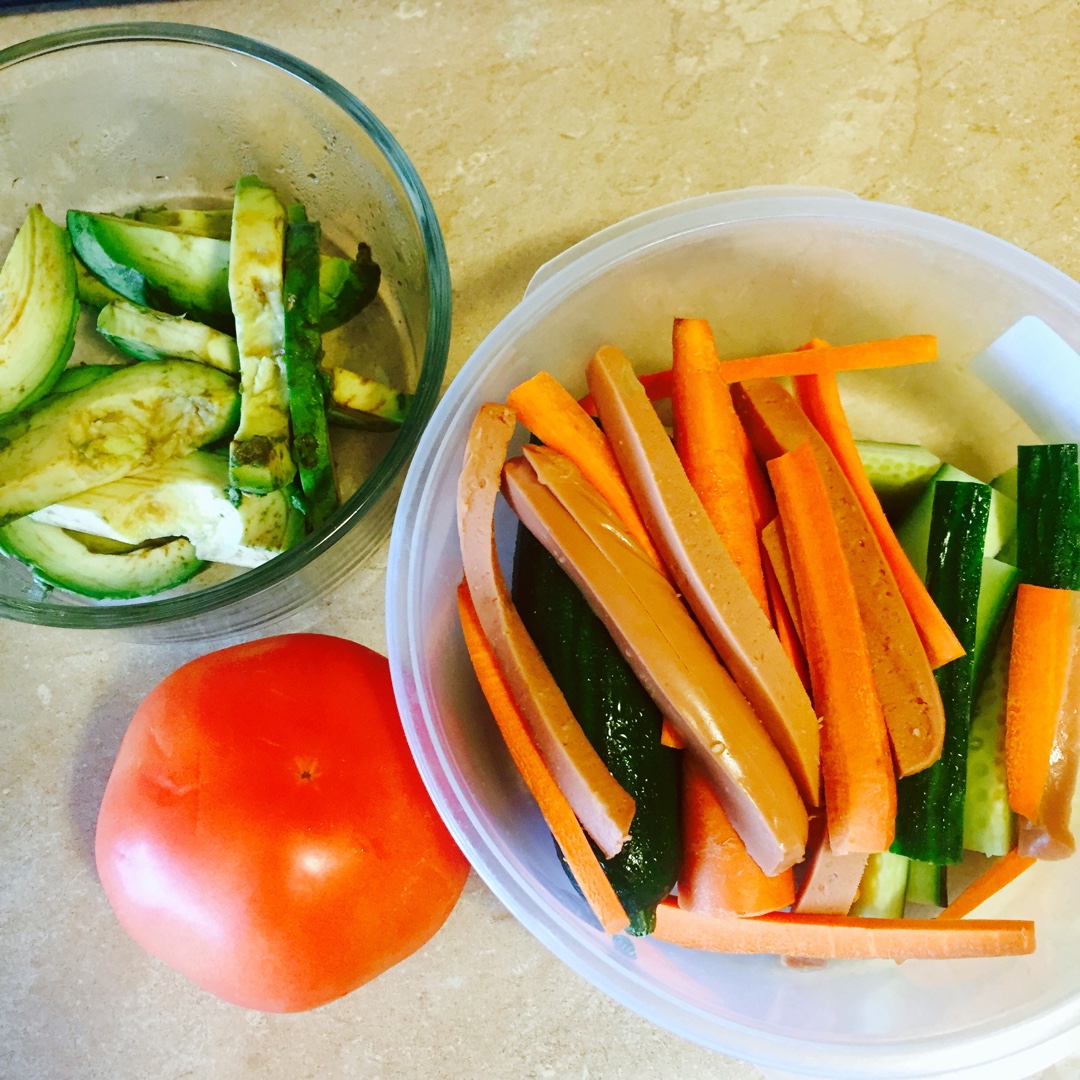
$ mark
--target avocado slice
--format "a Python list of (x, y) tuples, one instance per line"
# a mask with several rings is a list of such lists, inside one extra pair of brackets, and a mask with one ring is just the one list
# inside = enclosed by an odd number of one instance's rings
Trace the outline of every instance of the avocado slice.
[(211, 367), (180, 359), (124, 366), (78, 390), (53, 396), (49, 401), (0, 427), (0, 524), (139, 470), (151, 468), (229, 434), (237, 421), (238, 401), (236, 379)]
[(358, 246), (356, 258), (351, 260), (335, 256), (322, 256), (319, 269), (319, 295), (320, 309), (319, 330), (324, 333), (336, 328), (351, 319), (372, 301), (378, 293), (381, 276), (380, 268), (373, 260), (370, 247), (362, 242)]
[(108, 553), (94, 550), (77, 537), (60, 528), (21, 518), (0, 529), (0, 550), (29, 566), (37, 579), (49, 585), (96, 599), (130, 599), (157, 593), (183, 584), (205, 567), (206, 563), (197, 557), (192, 543), (182, 538), (174, 538), (163, 544), (139, 548), (126, 553)]
[(339, 505), (331, 458), (325, 406), (325, 392), (318, 365), (321, 348), (321, 336), (319, 330), (319, 259), (320, 225), (306, 220), (303, 207), (298, 204), (290, 207), (285, 250), (285, 361), (294, 455), (301, 487), (307, 501), (310, 526), (317, 529)]
[(65, 231), (48, 219), (39, 205), (31, 207), (0, 270), (0, 418), (9, 416), (43, 396), (56, 381), (71, 355), (79, 309), (75, 268), (70, 241)]
[(223, 240), (198, 236), (113, 215), (68, 210), (67, 225), (75, 251), (90, 272), (107, 286), (134, 303), (173, 314), (189, 314), (218, 326), (228, 321), (229, 311), (229, 243)]
[(206, 364), (232, 374), (240, 373), (239, 357), (235, 339), (211, 327), (193, 320), (152, 310), (121, 299), (104, 306), (99, 313), (96, 324), (98, 332), (120, 351), (138, 360), (159, 360), (172, 357)]
[(271, 188), (257, 177), (241, 177), (235, 188), (229, 270), (229, 289), (235, 321), (241, 373), (241, 422), (230, 447), (230, 481), (237, 490), (262, 495), (285, 486), (296, 472), (291, 453), (287, 379), (284, 361), (284, 316), (283, 275), (286, 211)]
[(106, 285), (87, 269), (84, 263), (75, 254), (74, 258), (79, 302), (89, 307), (98, 309), (115, 300), (124, 299), (118, 292)]
[(229, 497), (227, 459), (220, 454), (199, 450), (162, 465), (83, 492), (32, 513), (32, 520), (124, 544), (138, 545), (159, 537), (183, 536), (192, 542), (199, 559), (247, 567), (257, 566), (296, 543), (303, 535), (303, 520), (283, 490), (264, 496), (242, 496), (238, 502)]
[(400, 426), (408, 412), (412, 396), (338, 366), (324, 369), (330, 381), (330, 405), (327, 418), (333, 423), (368, 431), (392, 431)]
[(231, 233), (232, 213), (231, 208), (194, 209), (172, 209), (163, 206), (154, 208), (141, 207), (124, 216), (152, 225), (169, 228), (196, 235), (229, 241)]

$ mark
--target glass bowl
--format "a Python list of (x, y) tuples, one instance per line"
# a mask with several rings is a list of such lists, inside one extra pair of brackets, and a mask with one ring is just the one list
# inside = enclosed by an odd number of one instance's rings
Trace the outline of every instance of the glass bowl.
[[(455, 495), (467, 431), (483, 401), (504, 401), (510, 388), (546, 368), (575, 395), (584, 393), (586, 360), (603, 344), (619, 345), (642, 371), (670, 366), (671, 320), (675, 315), (710, 319), (722, 357), (781, 351), (817, 335), (838, 344), (915, 333), (937, 334), (941, 357), (934, 365), (841, 375), (845, 403), (856, 437), (919, 443), (965, 470), (988, 479), (1014, 463), (1017, 443), (1038, 441), (1014, 413), (967, 370), (969, 360), (1024, 314), (1040, 316), (1073, 346), (1080, 347), (1080, 285), (1027, 253), (975, 229), (914, 210), (833, 195), (780, 190), (698, 199), (632, 221), (573, 248), (539, 273), (524, 298), (477, 349), (439, 404), (406, 479), (391, 542), (387, 589), (388, 644), (397, 697), (415, 756), (436, 803), (475, 868), (505, 905), (539, 940), (590, 982), (641, 1015), (690, 1040), (778, 1072), (829, 1077), (1024, 1077), (1080, 1046), (1080, 941), (1076, 921), (1080, 858), (1037, 865), (981, 909), (978, 916), (1034, 919), (1038, 946), (1033, 956), (949, 961), (846, 961), (812, 969), (787, 969), (777, 957), (716, 955), (602, 931), (564, 872), (549, 833), (501, 741), (471, 669), (458, 624), (455, 591), (463, 571), (456, 530)], [(500, 556), (509, 556), (515, 535), (512, 516), (503, 505), (497, 527)]]
[[(332, 519), (303, 542), (255, 569), (229, 571), (216, 566), (173, 594), (125, 602), (97, 602), (40, 586), (21, 563), (0, 556), (0, 615), (17, 620), (75, 628), (150, 627), (153, 637), (179, 638), (242, 632), (284, 615), (325, 592), (370, 556), (389, 531), (401, 476), (438, 399), (448, 353), (451, 298), (446, 254), (433, 207), (412, 164), (387, 129), (355, 96), (318, 70), (272, 47), (215, 29), (164, 23), (129, 23), (85, 28), (33, 39), (0, 52), (0, 156), (6, 171), (0, 195), (0, 251), (6, 251), (31, 204), (40, 203), (52, 220), (63, 223), (67, 208), (120, 213), (139, 206), (230, 205), (232, 186), (241, 175), (256, 174), (273, 186), (283, 201), (300, 200), (323, 229), (324, 243), (346, 254), (366, 241), (382, 271), (379, 298), (346, 326), (325, 336), (324, 347), (339, 362), (414, 395), (407, 417), (396, 433), (335, 435), (334, 454), (340, 480), (351, 492)], [(85, 312), (78, 328), (73, 361), (93, 361), (108, 350)]]

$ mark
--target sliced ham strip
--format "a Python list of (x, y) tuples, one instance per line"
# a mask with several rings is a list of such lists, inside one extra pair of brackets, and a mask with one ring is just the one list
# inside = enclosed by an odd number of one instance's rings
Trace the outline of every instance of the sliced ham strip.
[(803, 857), (808, 823), (806, 811), (787, 766), (751, 707), (720, 663), (668, 580), (624, 530), (619, 520), (569, 460), (546, 448), (526, 447), (541, 476), (525, 458), (512, 459), (504, 468), (504, 494), (521, 521), (553, 554), (582, 591), (654, 701), (677, 728), (687, 747), (705, 765), (729, 818), (752, 857), (769, 876), (783, 872)]
[(871, 659), (874, 681), (886, 722), (899, 777), (925, 769), (940, 757), (944, 734), (944, 711), (934, 675), (913, 621), (871, 526), (833, 454), (793, 397), (772, 379), (761, 379), (732, 385), (733, 400), (757, 454), (766, 461), (793, 450), (804, 441), (809, 441), (825, 481), (855, 589)]
[(458, 491), (458, 527), (465, 575), (480, 624), (493, 649), (516, 703), (525, 717), (540, 754), (582, 825), (608, 859), (617, 854), (628, 837), (635, 806), (633, 798), (618, 784), (582, 731), (513, 605), (497, 559), (494, 535), (494, 513), (502, 467), (517, 419), (513, 410), (501, 404), (484, 404), (470, 431)]
[(589, 386), (613, 450), (656, 547), (660, 550), (676, 583), (740, 690), (745, 695), (783, 756), (808, 806), (818, 806), (820, 786), (820, 741), (818, 719), (799, 676), (747, 582), (711, 524), (654, 409), (626, 357), (615, 347), (602, 347), (591, 361), (587, 373)]
[(812, 827), (810, 849), (804, 876), (792, 911), (810, 914), (826, 914), (847, 915), (856, 899), (869, 855), (864, 853), (835, 854), (830, 848), (827, 831), (819, 820), (816, 828)]

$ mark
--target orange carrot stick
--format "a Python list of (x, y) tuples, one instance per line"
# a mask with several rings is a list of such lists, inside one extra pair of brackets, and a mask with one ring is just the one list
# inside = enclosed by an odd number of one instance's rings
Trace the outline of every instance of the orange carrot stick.
[(1065, 693), (1076, 630), (1074, 592), (1022, 583), (1017, 593), (1009, 671), (1006, 713), (1006, 771), (1010, 808), (1033, 822), (1038, 819), (1050, 769), (1051, 752)]
[(614, 935), (629, 926), (628, 918), (572, 809), (541, 758), (478, 619), (467, 585), (463, 580), (457, 591), (459, 612), (469, 655), (480, 685), (516, 767), (540, 809), (582, 892), (606, 932)]
[(779, 912), (754, 918), (710, 917), (683, 910), (670, 898), (658, 906), (654, 938), (685, 947), (727, 953), (770, 953), (810, 959), (935, 959), (1021, 955), (1035, 951), (1034, 923), (1020, 920), (966, 920), (888, 919)]
[(809, 443), (805, 442), (792, 451), (769, 461), (768, 467), (789, 548), (803, 622), (805, 643), (816, 709), (823, 715), (821, 756), (830, 847), (836, 853), (885, 851), (893, 841), (896, 806), (896, 785), (883, 713), (875, 690), (870, 659), (854, 589), (824, 481)]
[(715, 795), (704, 770), (690, 754), (683, 758), (683, 836), (684, 858), (679, 878), (679, 906), (701, 914), (750, 916), (775, 911), (791, 905), (795, 896), (793, 871), (789, 869), (773, 877), (767, 876), (750, 856)]
[(721, 374), (721, 365), (708, 322), (698, 319), (675, 319), (673, 327), (673, 390), (672, 399), (676, 451), (687, 475), (717, 533), (766, 614), (769, 609), (757, 533), (751, 511), (751, 500), (743, 448), (746, 437), (732, 404), (731, 393)]
[(623, 477), (607, 437), (572, 397), (549, 373), (543, 371), (510, 391), (506, 402), (517, 411), (519, 420), (545, 444), (568, 457), (609, 503), (628, 531), (662, 570), (663, 564), (651, 540)]
[(864, 510), (911, 615), (932, 667), (936, 668), (962, 655), (964, 651), (951, 628), (940, 612), (897, 539), (863, 466), (842, 406), (834, 373), (800, 375), (793, 380), (796, 398), (835, 456)]
[(791, 352), (727, 361), (723, 363), (724, 376), (729, 383), (753, 379), (826, 373), (847, 370), (899, 366), (930, 361), (937, 358), (937, 341), (933, 335), (917, 335), (844, 346), (825, 345), (816, 339)]
[[(790, 352), (724, 361), (724, 377), (729, 383), (753, 379), (904, 365), (931, 361), (937, 358), (937, 340), (932, 335), (917, 335), (844, 346), (831, 346), (817, 338)], [(672, 393), (672, 371), (667, 370), (638, 376), (650, 400), (655, 401), (670, 397)], [(588, 415), (596, 415), (595, 402), (590, 394), (579, 400)], [(809, 349), (815, 350), (812, 360), (803, 354)]]
[(964, 918), (989, 898), (1014, 880), (1037, 861), (1035, 858), (1021, 856), (1016, 849), (1012, 849), (1005, 855), (994, 861), (992, 865), (964, 889), (959, 896), (936, 916), (937, 919), (951, 920)]
[(668, 747), (676, 749), (684, 749), (685, 743), (677, 729), (668, 718), (665, 717), (662, 722), (661, 733), (661, 744)]

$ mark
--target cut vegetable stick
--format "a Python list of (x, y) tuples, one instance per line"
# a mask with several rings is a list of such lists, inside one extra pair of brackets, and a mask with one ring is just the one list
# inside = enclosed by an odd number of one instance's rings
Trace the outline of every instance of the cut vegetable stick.
[(1036, 862), (1035, 858), (1024, 857), (1015, 848), (1002, 857), (994, 861), (992, 865), (961, 892), (958, 897), (935, 917), (940, 920), (955, 920), (964, 918), (984, 902), (1014, 880)]
[[(937, 356), (937, 339), (930, 335), (917, 335), (844, 346), (831, 346), (817, 338), (790, 352), (723, 361), (724, 377), (730, 383), (754, 379), (859, 369), (906, 365), (934, 360)], [(672, 371), (667, 370), (639, 376), (649, 400), (655, 401), (670, 397), (672, 393)], [(594, 394), (588, 394), (579, 402), (590, 415), (597, 415)], [(813, 358), (808, 358), (806, 352), (814, 350)]]
[(825, 481), (855, 587), (873, 667), (875, 684), (886, 721), (899, 776), (905, 776), (928, 767), (940, 757), (945, 731), (945, 717), (940, 693), (914, 624), (867, 518), (830, 450), (791, 395), (773, 380), (757, 380), (732, 386), (733, 399), (756, 452), (766, 460), (795, 448), (800, 443), (809, 439)]
[(661, 741), (662, 745), (676, 749), (684, 749), (685, 743), (676, 726), (669, 720), (665, 717), (662, 724), (661, 731)]
[(772, 621), (782, 646), (792, 663), (809, 696), (813, 692), (806, 657), (801, 638), (801, 631), (793, 619), (780, 585), (768, 560), (764, 558), (763, 565), (767, 592), (769, 596)]
[(516, 767), (540, 809), (581, 891), (606, 932), (615, 935), (629, 925), (629, 920), (573, 811), (538, 752), (521, 711), (518, 707), (481, 626), (466, 582), (462, 581), (457, 589), (458, 607), (468, 652), (482, 690)]
[(708, 322), (698, 319), (675, 319), (673, 327), (673, 386), (672, 401), (676, 451), (689, 480), (715, 530), (766, 614), (770, 613), (761, 561), (760, 547), (751, 508), (751, 500), (744, 456), (745, 435), (732, 403), (730, 391), (720, 372), (721, 365)]
[(1038, 818), (1049, 771), (1051, 752), (1064, 697), (1076, 630), (1074, 595), (1071, 591), (1021, 583), (1017, 593), (1008, 681), (1006, 729), (1006, 769), (1010, 806), (1013, 811), (1033, 821)]
[(776, 504), (762, 462), (758, 459), (753, 446), (740, 420), (737, 435), (744, 468), (748, 480), (751, 508), (755, 527), (759, 533), (766, 524), (776, 516)]
[(811, 840), (805, 873), (792, 911), (807, 914), (826, 914), (847, 915), (856, 899), (869, 855), (865, 853), (836, 854), (830, 847), (824, 823), (817, 819), (811, 828)]
[(968, 920), (886, 919), (791, 913), (776, 913), (753, 918), (710, 917), (683, 910), (670, 898), (658, 906), (655, 939), (689, 948), (727, 953), (770, 953), (810, 959), (950, 959), (1030, 954), (1035, 948), (1035, 931), (1033, 922), (1017, 920)]
[(837, 854), (885, 851), (893, 841), (896, 806), (896, 786), (884, 719), (874, 686), (873, 675), (857, 602), (835, 519), (830, 512), (826, 487), (809, 442), (767, 463), (788, 544), (803, 620), (807, 657), (815, 702), (823, 715), (821, 757), (830, 848)]
[(625, 482), (606, 435), (561, 385), (545, 370), (513, 389), (507, 397), (507, 404), (517, 412), (519, 420), (546, 445), (568, 456), (611, 506), (629, 532), (659, 567), (663, 566)]
[(489, 403), (482, 406), (469, 434), (458, 490), (458, 528), (465, 575), (478, 617), (515, 698), (526, 717), (539, 752), (587, 832), (608, 858), (618, 853), (627, 838), (635, 801), (615, 780), (579, 726), (514, 607), (497, 559), (494, 534), (494, 513), (503, 462), (516, 422), (516, 414), (509, 407)]
[(802, 643), (802, 623), (794, 577), (792, 572), (789, 553), (781, 521), (777, 515), (761, 531), (761, 546), (765, 556), (764, 562), (774, 575), (791, 620)]
[(925, 648), (931, 667), (936, 668), (963, 655), (963, 648), (930, 596), (925, 585), (898, 541), (863, 466), (842, 406), (835, 373), (798, 376), (794, 381), (796, 398), (833, 453), (862, 507), (880, 545)]
[(816, 805), (819, 793), (819, 737), (817, 717), (796, 672), (753, 593), (712, 526), (657, 415), (636, 378), (628, 359), (615, 348), (601, 347), (588, 365), (587, 376), (615, 455), (651, 535), (675, 581), (742, 693), (746, 696), (787, 763), (808, 805)]
[[(677, 724), (688, 748), (706, 765), (730, 820), (756, 862), (769, 875), (779, 874), (803, 858), (807, 827), (806, 811), (790, 773), (757, 716), (721, 664), (671, 585), (627, 534), (616, 516), (567, 459), (545, 447), (525, 447), (527, 458), (509, 460), (503, 470), (504, 494), (523, 524), (548, 548), (580, 589), (663, 714)], [(544, 474), (540, 479), (528, 460), (534, 460)]]
[(680, 907), (703, 914), (750, 916), (776, 911), (791, 905), (795, 896), (793, 871), (789, 869), (776, 876), (767, 876), (750, 856), (727, 816), (704, 770), (692, 756), (685, 756), (683, 766), (683, 840), (684, 856), (678, 884), (678, 902)]

